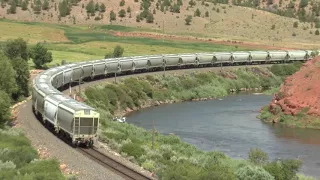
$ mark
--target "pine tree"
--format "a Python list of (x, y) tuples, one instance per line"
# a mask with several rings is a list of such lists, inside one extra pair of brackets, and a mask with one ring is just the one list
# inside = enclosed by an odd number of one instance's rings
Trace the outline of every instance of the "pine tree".
[(41, 12), (41, 1), (40, 0), (36, 0), (33, 8), (35, 14), (40, 14)]
[(44, 0), (42, 7), (42, 10), (48, 10), (49, 8), (49, 4), (48, 0)]
[(105, 12), (106, 10), (106, 5), (105, 7), (104, 3), (101, 3), (100, 8), (100, 12)]
[(126, 11), (123, 9), (121, 9), (118, 14), (119, 14), (119, 17), (125, 17), (126, 15)]
[(147, 17), (146, 18), (147, 23), (153, 23), (154, 19), (153, 14), (152, 13), (148, 13)]
[(95, 5), (95, 11), (99, 11), (100, 7), (98, 3), (98, 1)]
[(10, 14), (15, 14), (16, 12), (16, 7), (17, 5), (15, 1), (12, 1), (11, 4), (10, 9), (9, 7), (8, 11)]
[(110, 22), (116, 20), (116, 15), (113, 10), (110, 12)]
[(200, 17), (201, 13), (199, 9), (197, 8), (194, 14), (194, 16), (196, 16)]
[(26, 11), (28, 9), (28, 5), (27, 0), (24, 0), (21, 5), (21, 9), (24, 11)]
[(209, 12), (207, 10), (205, 13), (205, 17), (209, 17)]
[(66, 0), (62, 0), (59, 4), (59, 9), (60, 17), (64, 17), (70, 14), (71, 9), (69, 5), (68, 6), (68, 1)]

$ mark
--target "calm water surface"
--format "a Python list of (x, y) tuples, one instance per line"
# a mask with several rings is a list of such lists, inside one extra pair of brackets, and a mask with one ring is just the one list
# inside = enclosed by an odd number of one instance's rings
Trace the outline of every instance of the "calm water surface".
[(318, 130), (285, 128), (278, 125), (266, 124), (256, 118), (258, 114), (259, 109), (270, 102), (272, 96), (260, 95), (232, 95), (219, 100), (214, 100), (198, 102), (189, 102), (173, 104), (150, 108), (138, 111), (128, 116), (128, 122), (147, 129), (152, 129), (154, 120), (155, 128), (163, 134), (173, 133), (179, 136), (186, 142), (194, 145), (198, 148), (207, 151), (215, 150), (224, 152), (234, 158), (246, 158), (251, 147), (258, 147), (268, 153), (271, 159), (280, 158), (300, 158), (303, 162), (302, 172), (310, 176), (320, 177), (320, 131)]

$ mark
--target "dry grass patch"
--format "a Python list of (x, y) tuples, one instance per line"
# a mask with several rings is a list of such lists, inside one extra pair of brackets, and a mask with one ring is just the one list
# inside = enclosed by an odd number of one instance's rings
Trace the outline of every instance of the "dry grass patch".
[(0, 21), (0, 41), (4, 41), (8, 39), (12, 39), (21, 37), (28, 41), (28, 42), (33, 44), (41, 41), (54, 42), (67, 42), (68, 40), (65, 36), (63, 30), (37, 25), (28, 25), (19, 23), (5, 22)]

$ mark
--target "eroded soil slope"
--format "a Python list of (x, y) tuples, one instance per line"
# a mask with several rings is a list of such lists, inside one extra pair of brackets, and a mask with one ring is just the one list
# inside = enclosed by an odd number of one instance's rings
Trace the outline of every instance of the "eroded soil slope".
[(300, 70), (291, 76), (286, 79), (284, 85), (280, 88), (280, 92), (274, 97), (269, 107), (270, 112), (274, 114), (281, 109), (278, 108), (280, 107), (284, 114), (297, 116), (301, 112), (309, 115), (316, 116), (320, 116), (320, 57), (318, 57), (304, 64)]

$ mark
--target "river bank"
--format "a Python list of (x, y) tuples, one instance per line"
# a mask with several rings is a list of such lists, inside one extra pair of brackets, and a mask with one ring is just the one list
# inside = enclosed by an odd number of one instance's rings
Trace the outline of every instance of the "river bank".
[(292, 75), (285, 79), (284, 83), (279, 90), (270, 103), (270, 104), (261, 109), (261, 114), (257, 117), (267, 122), (275, 123), (279, 123), (290, 127), (305, 128), (320, 129), (320, 103), (319, 99), (320, 95), (320, 71), (319, 67), (320, 61), (320, 57), (318, 57), (306, 63), (305, 63), (301, 69)]
[[(210, 172), (214, 171), (218, 173), (219, 177), (228, 177), (228, 179), (236, 179), (241, 171), (247, 171), (241, 167), (252, 168), (258, 168), (256, 173), (261, 172), (269, 177), (278, 176), (276, 172), (272, 172), (272, 169), (258, 167), (247, 160), (236, 160), (231, 158), (220, 152), (204, 152), (199, 150), (193, 146), (184, 142), (178, 137), (174, 135), (165, 136), (156, 131), (148, 131), (130, 124), (121, 124), (110, 120), (114, 115), (126, 113), (146, 107), (168, 103), (179, 102), (191, 100), (199, 100), (214, 99), (228, 95), (232, 91), (251, 89), (254, 87), (266, 88), (279, 86), (281, 83), (281, 78), (277, 77), (267, 69), (259, 68), (246, 68), (233, 71), (225, 71), (218, 73), (211, 72), (205, 73), (193, 73), (186, 75), (180, 75), (164, 77), (160, 76), (148, 76), (141, 78), (128, 78), (117, 84), (107, 84), (104, 86), (90, 87), (81, 95), (85, 102), (98, 109), (100, 113), (102, 127), (101, 129), (100, 140), (107, 143), (109, 147), (135, 163), (150, 171), (155, 172), (162, 179), (166, 179), (172, 177), (180, 177), (186, 174), (193, 179), (197, 179), (205, 177)], [(271, 161), (267, 161), (265, 165), (272, 166), (276, 165)], [(216, 159), (220, 162), (204, 160), (212, 158)], [(290, 169), (289, 171), (295, 175), (295, 169)], [(299, 168), (298, 162), (297, 166), (290, 166), (295, 168)], [(286, 163), (284, 160), (278, 163)], [(202, 168), (203, 167), (210, 167), (210, 169)], [(296, 164), (296, 161), (289, 162)]]

